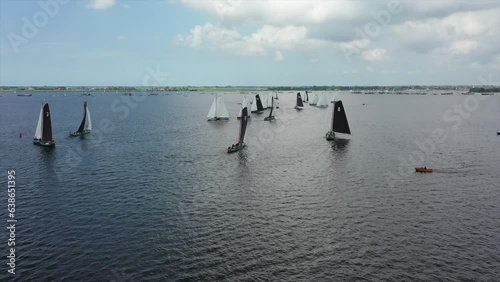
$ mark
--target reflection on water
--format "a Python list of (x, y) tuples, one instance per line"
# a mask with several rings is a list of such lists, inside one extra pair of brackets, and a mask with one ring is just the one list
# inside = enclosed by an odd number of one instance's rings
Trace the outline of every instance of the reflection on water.
[(331, 146), (334, 151), (338, 151), (341, 152), (348, 149), (350, 139), (345, 139), (337, 137), (332, 141), (329, 141), (332, 143)]

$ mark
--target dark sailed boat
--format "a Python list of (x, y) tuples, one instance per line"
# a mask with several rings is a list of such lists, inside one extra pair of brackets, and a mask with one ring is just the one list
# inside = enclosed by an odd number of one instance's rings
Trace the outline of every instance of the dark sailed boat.
[(305, 91), (305, 100), (302, 102), (307, 103), (309, 102), (308, 95), (308, 91)]
[(227, 152), (229, 153), (233, 153), (238, 151), (244, 148), (245, 147), (244, 138), (246, 130), (248, 118), (248, 114), (247, 113), (248, 111), (246, 106), (242, 111), (242, 117), (240, 120), (240, 126), (238, 139), (238, 143), (234, 144), (227, 148)]
[(54, 147), (55, 143), (52, 136), (52, 131), (50, 111), (48, 103), (42, 104), (39, 117), (33, 142), (36, 145), (47, 147)]
[(302, 110), (304, 106), (303, 107), (303, 102), (301, 97), (300, 92), (297, 93), (296, 106), (294, 108), (298, 110)]
[(335, 136), (335, 132), (349, 134), (351, 134), (342, 101), (338, 100), (340, 101), (334, 101), (333, 104), (334, 104), (332, 116), (331, 129), (326, 134), (326, 139), (329, 141), (334, 140)]
[[(87, 102), (84, 102), (83, 118), (81, 123), (77, 131), (75, 132), (70, 132), (69, 135), (71, 137), (82, 136), (82, 135), (90, 133), (92, 126), (92, 124), (89, 110), (87, 104)], [(87, 126), (85, 126), (86, 122), (87, 120)]]
[(254, 100), (252, 104), (251, 113), (256, 113), (260, 114), (263, 113), (264, 109), (259, 95), (257, 93), (254, 98)]

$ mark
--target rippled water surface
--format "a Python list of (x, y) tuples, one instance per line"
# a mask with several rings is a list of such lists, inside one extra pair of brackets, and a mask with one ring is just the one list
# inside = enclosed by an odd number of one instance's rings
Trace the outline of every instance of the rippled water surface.
[[(356, 95), (339, 92), (336, 99), (342, 99), (353, 134), (328, 143), (323, 137), (329, 127), (332, 107), (321, 109), (307, 105), (300, 113), (293, 109), (295, 97), (293, 93), (281, 93), (275, 122), (264, 122), (264, 115), (253, 114), (247, 130), (246, 149), (234, 154), (226, 154), (226, 148), (236, 142), (239, 124), (236, 118), (243, 95), (234, 93), (222, 94), (232, 118), (228, 121), (206, 122), (206, 116), (214, 96), (209, 93), (190, 92), (131, 97), (102, 93), (86, 98), (74, 93), (36, 93), (31, 97), (19, 97), (7, 92), (0, 99), (0, 153), (3, 189), (0, 198), (4, 206), (0, 211), (3, 261), (0, 274), (0, 281), (11, 277), (6, 267), (7, 169), (16, 170), (16, 259), (16, 277), (21, 281), (322, 281), (497, 281), (500, 276), (500, 135), (500, 96), (428, 95)], [(42, 100), (50, 103), (56, 149), (48, 150), (31, 144)], [(68, 132), (76, 130), (81, 118), (84, 99), (88, 101), (94, 125), (92, 133), (83, 139), (67, 137)], [(433, 174), (414, 173), (414, 167), (422, 165), (433, 168)]]

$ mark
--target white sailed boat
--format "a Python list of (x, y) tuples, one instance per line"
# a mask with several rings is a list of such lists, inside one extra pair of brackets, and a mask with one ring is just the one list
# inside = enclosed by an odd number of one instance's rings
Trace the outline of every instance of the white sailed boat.
[(71, 137), (79, 136), (90, 133), (90, 132), (92, 128), (92, 123), (89, 109), (87, 105), (87, 102), (84, 102), (83, 118), (81, 123), (77, 131), (73, 132), (69, 132)]
[(267, 109), (268, 105), (268, 96), (265, 94), (264, 94), (260, 96), (261, 98), (261, 103), (264, 110)]
[(328, 101), (326, 97), (326, 95), (327, 94), (323, 93), (318, 96), (320, 96), (316, 105), (317, 107), (324, 108), (328, 107)]
[(207, 116), (208, 121), (224, 120), (228, 120), (229, 116), (228, 111), (223, 101), (222, 97), (218, 97), (218, 94), (216, 94), (213, 102), (209, 112)]
[[(241, 108), (239, 113), (237, 117), (238, 121), (239, 120), (241, 119), (243, 114), (243, 110), (244, 108), (248, 108), (248, 104), (246, 96), (245, 96), (241, 104)], [(247, 117), (250, 118), (250, 115), (247, 109), (246, 113), (247, 111)]]
[(313, 94), (311, 99), (309, 103), (309, 105), (317, 105), (317, 104), (319, 100), (319, 95), (317, 94)]
[(267, 107), (268, 109), (273, 107), (273, 105), (272, 101), (274, 98), (272, 93), (271, 91), (268, 95), (267, 100)]

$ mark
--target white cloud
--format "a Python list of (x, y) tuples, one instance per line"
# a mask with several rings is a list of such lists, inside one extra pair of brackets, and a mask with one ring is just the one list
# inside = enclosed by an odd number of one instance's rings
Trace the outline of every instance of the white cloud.
[(101, 10), (109, 8), (116, 4), (116, 0), (92, 0), (85, 6), (89, 9), (92, 9)]
[(218, 49), (227, 50), (235, 54), (247, 56), (248, 55), (265, 55), (270, 50), (284, 49), (288, 50), (297, 49), (306, 49), (323, 48), (329, 45), (329, 42), (322, 40), (308, 38), (306, 27), (292, 26), (278, 27), (265, 25), (255, 32), (247, 36), (243, 36), (236, 30), (213, 25), (209, 22), (202, 26), (196, 26), (190, 30), (190, 35), (177, 35), (177, 41), (193, 48), (200, 48), (204, 43)]
[(450, 47), (450, 51), (454, 54), (467, 54), (477, 49), (479, 44), (475, 41), (471, 40), (463, 40), (461, 41), (456, 41), (452, 43)]
[(277, 61), (283, 61), (284, 59), (284, 57), (280, 51), (276, 51), (275, 54), (274, 60)]
[(387, 57), (386, 52), (387, 54), (387, 50), (382, 48), (374, 48), (376, 49), (371, 49), (364, 51), (363, 51), (361, 55), (364, 60), (370, 62), (376, 62), (381, 61)]
[(446, 48), (453, 54), (467, 54), (478, 48), (477, 42), (484, 42), (490, 40), (498, 41), (499, 31), (499, 27), (498, 8), (496, 9), (484, 10), (469, 12), (459, 12), (440, 19), (436, 18), (410, 21), (393, 26), (394, 36), (404, 45), (419, 52), (424, 53), (430, 52), (437, 49)]
[(333, 19), (347, 19), (352, 18), (354, 14), (359, 14), (362, 3), (356, 1), (342, 0), (331, 1), (315, 0), (310, 0), (306, 1), (302, 0), (294, 1), (270, 0), (264, 1), (260, 0), (254, 1), (222, 0), (203, 1), (195, 0), (181, 0), (182, 3), (192, 8), (207, 12), (212, 15), (217, 17), (220, 22), (226, 25), (234, 25), (240, 24), (248, 20), (252, 20), (278, 26), (291, 24), (318, 23), (324, 22)]

